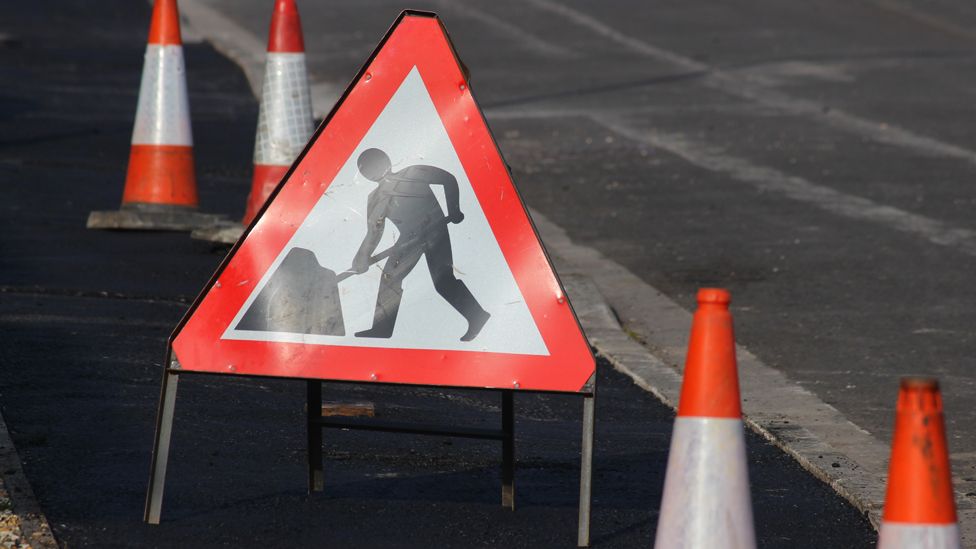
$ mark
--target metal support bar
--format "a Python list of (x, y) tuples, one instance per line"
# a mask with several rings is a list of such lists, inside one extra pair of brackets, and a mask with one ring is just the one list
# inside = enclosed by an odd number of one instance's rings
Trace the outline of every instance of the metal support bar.
[(592, 461), (595, 415), (595, 394), (584, 396), (583, 411), (580, 494), (578, 530), (578, 547), (588, 547), (590, 540), (591, 487), (592, 475)]
[(151, 470), (144, 514), (144, 521), (150, 524), (159, 524), (160, 520), (167, 465), (168, 461), (178, 381), (178, 373), (168, 369), (164, 374), (157, 418), (156, 434), (151, 463)]
[(515, 511), (515, 490), (514, 485), (515, 463), (514, 432), (514, 392), (506, 389), (502, 394), (502, 431), (505, 435), (502, 441), (502, 501), (502, 506)]
[(308, 469), (308, 493), (323, 491), (324, 487), (323, 473), (322, 438), (321, 422), (322, 392), (322, 385), (320, 381), (307, 381), (307, 401), (306, 405), (307, 425)]
[(503, 430), (491, 429), (469, 428), (461, 429), (454, 427), (398, 422), (379, 421), (353, 418), (318, 417), (320, 418), (310, 418), (310, 422), (326, 428), (331, 428), (361, 430), (414, 434), (497, 440), (504, 440), (506, 436)]

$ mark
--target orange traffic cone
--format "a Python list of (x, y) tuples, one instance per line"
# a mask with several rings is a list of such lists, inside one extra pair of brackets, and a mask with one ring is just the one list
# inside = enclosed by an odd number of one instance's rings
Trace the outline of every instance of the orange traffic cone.
[(752, 548), (756, 546), (746, 458), (732, 320), (729, 310), (730, 294), (723, 289), (701, 289), (698, 294), (698, 308), (694, 316), (679, 405), (672, 436), (661, 508), (655, 543), (655, 548)]
[(268, 198), (312, 136), (314, 125), (310, 90), (307, 73), (303, 37), (298, 9), (294, 0), (276, 0), (270, 26), (265, 72), (257, 128), (253, 161), (254, 167), (251, 187), (242, 224), (225, 222), (193, 231), (192, 238), (232, 244), (240, 238), (244, 228), (252, 222)]
[(155, 0), (143, 70), (121, 211), (91, 212), (87, 224), (88, 228), (115, 229), (191, 230), (196, 227), (214, 223), (220, 216), (195, 212), (198, 202), (194, 169), (191, 128), (178, 11), (176, 0)]
[(314, 130), (310, 88), (307, 75), (303, 37), (298, 10), (294, 0), (276, 0), (270, 28), (265, 74), (260, 105), (254, 156), (254, 170), (251, 189), (247, 202), (243, 225), (250, 224), (267, 199), (311, 137)]
[(932, 379), (907, 378), (901, 379), (883, 519), (878, 545), (878, 549), (957, 549), (961, 547), (960, 533), (957, 522), (942, 410), (942, 400), (937, 380)]

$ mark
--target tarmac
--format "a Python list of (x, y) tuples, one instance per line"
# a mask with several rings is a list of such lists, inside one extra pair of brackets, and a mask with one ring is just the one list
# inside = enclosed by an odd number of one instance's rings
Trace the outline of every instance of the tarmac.
[[(96, 20), (82, 2), (52, 5), (42, 2), (8, 11), (0, 55), (9, 85), (0, 104), (0, 179), (14, 183), (3, 209), (0, 266), (0, 405), (39, 502), (59, 542), (72, 546), (190, 545), (303, 546), (329, 539), (337, 545), (423, 546), (435, 538), (445, 546), (500, 545), (569, 545), (574, 537), (579, 413), (571, 399), (520, 394), (518, 512), (506, 514), (497, 504), (497, 464), (489, 446), (438, 439), (411, 440), (347, 433), (327, 441), (327, 493), (309, 498), (303, 488), (302, 383), (270, 380), (194, 380), (181, 390), (173, 465), (163, 525), (154, 529), (139, 522), (165, 338), (227, 249), (175, 234), (133, 234), (83, 231), (87, 211), (115, 207), (120, 196), (149, 9), (141, 3), (114, 2), (109, 19)], [(566, 160), (585, 163), (595, 134), (605, 178), (642, 171), (634, 162), (653, 144), (704, 169), (762, 182), (781, 178), (737, 161), (736, 151), (721, 152), (632, 127), (587, 105), (544, 105), (530, 110), (510, 108), (546, 95), (546, 79), (523, 86), (518, 102), (488, 93), (489, 117), (513, 168), (562, 274), (581, 274), (569, 291), (601, 355), (594, 535), (595, 546), (645, 546), (652, 539), (672, 413), (658, 399), (674, 404), (673, 380), (681, 353), (672, 332), (687, 322), (685, 285), (730, 281), (748, 288), (749, 272), (728, 279), (725, 267), (661, 283), (660, 272), (631, 257), (648, 249), (618, 239), (609, 227), (623, 219), (643, 220), (644, 199), (633, 196), (608, 210), (602, 205), (588, 228), (573, 221), (587, 214), (561, 204), (587, 181), (568, 176), (572, 165), (547, 162), (542, 150), (553, 136)], [(756, 435), (749, 435), (750, 465), (760, 544), (765, 547), (870, 546), (876, 538), (863, 513), (878, 514), (876, 498), (856, 509), (793, 461), (810, 457), (790, 444), (790, 434), (757, 414), (752, 427), (788, 450), (792, 457)], [(205, 42), (186, 45), (201, 198), (204, 210), (240, 217), (247, 188), (256, 105), (249, 86), (250, 65), (236, 66)], [(465, 392), (334, 386), (333, 397), (377, 401), (379, 413), (422, 417), (425, 413), (478, 422), (499, 410), (491, 395)], [(312, 70), (320, 101), (337, 90), (331, 75), (365, 56), (360, 45), (373, 39), (363, 34)], [(657, 298), (655, 312), (672, 313), (670, 324), (650, 325), (629, 310), (649, 296)], [(661, 53), (601, 26), (598, 20), (562, 12), (647, 56)], [(540, 38), (522, 45), (543, 56), (572, 56), (579, 48)], [(630, 272), (645, 273), (674, 299), (657, 291), (619, 283)], [(841, 463), (828, 455), (825, 463), (802, 463), (809, 471), (857, 470), (859, 462)], [(733, 310), (748, 339), (758, 329), (755, 308)], [(566, 182), (562, 191), (539, 178), (540, 160)], [(499, 17), (475, 10), (466, 16), (500, 31)], [(836, 475), (820, 474), (852, 502), (860, 501)], [(828, 397), (830, 408), (844, 424), (848, 408)], [(621, 340), (614, 311), (637, 339)], [(665, 170), (686, 171), (671, 159), (653, 157)], [(242, 25), (259, 25), (244, 7), (236, 15)], [(611, 238), (604, 257), (593, 253), (601, 238)], [(611, 146), (617, 138), (635, 142), (622, 151)], [(673, 57), (688, 72), (708, 70)], [(229, 42), (248, 55), (247, 37)], [(836, 447), (836, 433), (813, 437)], [(316, 31), (308, 40), (313, 46), (330, 35)], [(605, 293), (614, 310), (592, 297)], [(592, 269), (593, 258), (604, 258), (602, 271)], [(559, 11), (544, 0), (532, 4)], [(636, 220), (629, 232), (646, 230)], [(476, 74), (494, 75), (491, 65)], [(849, 432), (868, 433), (853, 423)]]
[[(694, 293), (703, 284), (732, 288), (734, 311), (750, 323), (739, 327), (745, 407), (751, 425), (878, 522), (882, 509), (893, 403), (900, 375), (935, 375), (942, 378), (963, 540), (976, 540), (976, 462), (970, 444), (972, 375), (966, 365), (972, 350), (966, 274), (976, 245), (968, 209), (972, 197), (965, 182), (976, 158), (966, 121), (972, 101), (964, 100), (973, 34), (958, 22), (975, 22), (976, 13), (963, 2), (840, 1), (802, 9), (761, 1), (737, 7), (694, 2), (675, 9), (652, 9), (640, 2), (618, 1), (597, 8), (586, 3), (534, 0), (480, 5), (424, 1), (413, 6), (440, 12), (473, 76), (473, 86), (537, 221), (553, 230), (542, 233), (551, 251), (570, 259), (562, 266), (592, 278), (628, 331), (646, 347), (637, 362), (668, 365), (640, 378), (643, 387), (664, 397), (683, 361), (684, 338)], [(306, 27), (317, 30), (307, 38), (317, 112), (324, 113), (401, 6), (380, 1), (368, 12), (344, 5), (302, 8)], [(257, 92), (264, 7), (259, 3), (193, 0), (183, 6), (195, 30), (240, 64)], [(922, 82), (939, 88), (939, 95), (920, 94)]]

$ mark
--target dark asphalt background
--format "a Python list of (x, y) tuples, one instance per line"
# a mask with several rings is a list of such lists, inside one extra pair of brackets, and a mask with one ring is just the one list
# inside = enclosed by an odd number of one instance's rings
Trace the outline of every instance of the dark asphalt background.
[[(83, 229), (88, 211), (117, 207), (121, 194), (149, 14), (145, 2), (101, 1), (96, 14), (87, 1), (4, 4), (0, 21), (0, 183), (0, 405), (41, 505), (61, 543), (69, 547), (287, 547), (572, 546), (575, 542), (581, 405), (577, 397), (517, 395), (517, 512), (499, 507), (498, 445), (462, 440), (326, 431), (326, 492), (310, 496), (305, 493), (303, 382), (186, 376), (181, 384), (162, 526), (148, 527), (141, 522), (165, 339), (226, 250), (190, 240), (185, 234), (96, 232)], [(596, 547), (645, 547), (652, 543), (672, 420), (670, 411), (601, 362), (594, 483), (593, 541)], [(248, 183), (257, 107), (238, 68), (205, 44), (185, 46), (201, 199), (205, 209), (240, 215)], [(876, 537), (863, 517), (774, 448), (749, 435), (749, 452), (758, 535), (764, 547), (871, 547)], [(489, 425), (501, 420), (497, 393), (327, 384), (326, 400), (375, 401), (379, 418), (451, 420), (463, 425)]]
[[(723, 286), (731, 289), (739, 343), (882, 441), (890, 441), (898, 379), (909, 374), (938, 376), (943, 390), (950, 450), (958, 492), (976, 498), (976, 371), (975, 256), (953, 246), (943, 246), (876, 222), (846, 217), (737, 180), (729, 173), (705, 167), (598, 123), (602, 118), (622, 121), (634, 134), (662, 133), (696, 147), (845, 193), (926, 217), (956, 230), (976, 231), (975, 161), (888, 143), (891, 125), (971, 151), (976, 149), (976, 6), (964, 0), (818, 0), (810, 3), (767, 0), (648, 2), (641, 0), (497, 0), (489, 3), (417, 0), (409, 6), (435, 10), (443, 17), (461, 56), (472, 72), (472, 85), (527, 202), (565, 230), (576, 243), (596, 248), (690, 310), (699, 286)], [(393, 0), (371, 0), (365, 10), (360, 2), (301, 3), (312, 78), (344, 86), (404, 5)], [(770, 107), (707, 84), (708, 73), (686, 69), (626, 46), (626, 40), (635, 40), (717, 68), (766, 92), (811, 102), (819, 108), (803, 114)], [(262, 1), (204, 0), (263, 40), (267, 26), (267, 8)], [(865, 118), (875, 130), (871, 138), (832, 125), (830, 115), (839, 110)], [(567, 6), (605, 28), (600, 32), (544, 6)]]

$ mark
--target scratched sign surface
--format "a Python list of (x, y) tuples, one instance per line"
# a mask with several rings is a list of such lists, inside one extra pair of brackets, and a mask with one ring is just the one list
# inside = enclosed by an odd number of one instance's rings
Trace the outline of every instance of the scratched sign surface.
[(176, 332), (171, 345), (183, 370), (244, 375), (578, 392), (594, 372), (594, 359), (481, 113), (440, 21), (431, 15), (406, 13), (398, 20), (296, 162), (267, 207), (226, 260)]

